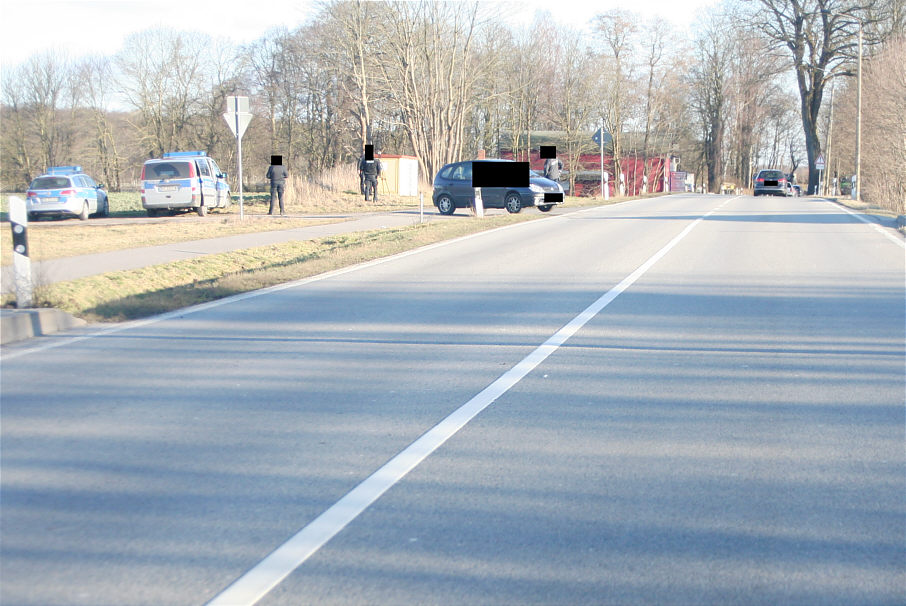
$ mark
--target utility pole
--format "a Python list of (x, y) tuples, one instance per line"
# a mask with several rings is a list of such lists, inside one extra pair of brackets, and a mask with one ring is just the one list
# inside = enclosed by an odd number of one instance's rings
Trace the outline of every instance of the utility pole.
[(856, 182), (854, 185), (854, 199), (860, 202), (862, 197), (861, 164), (861, 128), (862, 106), (862, 74), (863, 52), (863, 25), (862, 20), (857, 17), (859, 25), (858, 36), (858, 65), (857, 107), (856, 138), (856, 156), (855, 160), (856, 168)]
[(826, 143), (826, 152), (827, 150), (826, 164), (828, 168), (825, 170), (822, 195), (828, 195), (829, 190), (828, 185), (831, 183), (830, 174), (833, 171), (829, 170), (832, 153), (832, 140), (833, 124), (834, 104), (835, 82), (832, 85), (830, 106), (829, 121)]

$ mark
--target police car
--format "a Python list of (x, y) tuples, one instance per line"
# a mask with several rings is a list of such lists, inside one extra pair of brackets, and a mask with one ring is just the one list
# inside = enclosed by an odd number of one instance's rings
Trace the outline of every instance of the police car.
[(221, 171), (214, 160), (204, 151), (166, 152), (161, 159), (147, 160), (143, 165), (141, 178), (142, 182), (141, 195), (142, 204), (149, 216), (154, 216), (162, 212), (189, 209), (196, 210), (199, 216), (205, 216), (209, 208), (226, 208), (230, 203), (230, 192), (226, 174)]
[(90, 215), (109, 216), (109, 203), (107, 194), (103, 189), (103, 185), (98, 184), (89, 176), (83, 172), (80, 165), (52, 167), (44, 174), (33, 180), (26, 193), (26, 208), (29, 219), (36, 219), (43, 216), (75, 216), (85, 221)]

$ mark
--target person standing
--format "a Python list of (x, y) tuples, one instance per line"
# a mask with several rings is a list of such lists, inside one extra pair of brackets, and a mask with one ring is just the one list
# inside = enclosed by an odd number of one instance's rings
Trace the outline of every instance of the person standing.
[(372, 197), (374, 202), (377, 202), (378, 194), (378, 178), (381, 173), (381, 166), (380, 161), (375, 159), (372, 145), (366, 145), (366, 149), (365, 154), (360, 161), (359, 169), (363, 176), (364, 180), (364, 189), (365, 201), (371, 201)]
[(275, 208), (275, 196), (279, 199), (279, 204), (280, 214), (285, 216), (284, 203), (285, 180), (288, 176), (288, 172), (282, 161), (282, 156), (274, 154), (271, 158), (271, 164), (268, 169), (266, 176), (270, 181), (270, 206), (268, 214), (273, 216)]
[(546, 178), (556, 182), (558, 182), (560, 178), (560, 172), (563, 168), (563, 163), (559, 158), (554, 157), (545, 159), (543, 173)]

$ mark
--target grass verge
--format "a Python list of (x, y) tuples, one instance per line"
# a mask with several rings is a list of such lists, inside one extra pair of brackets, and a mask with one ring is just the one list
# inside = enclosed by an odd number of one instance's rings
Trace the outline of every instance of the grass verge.
[[(33, 221), (29, 223), (28, 238), (31, 258), (37, 261), (135, 248), (264, 231), (282, 230), (319, 224), (345, 221), (345, 217), (273, 217), (265, 215), (269, 206), (268, 195), (252, 194), (245, 204), (245, 219), (239, 220), (239, 205), (235, 203), (228, 208), (213, 211), (204, 219), (193, 213), (142, 221), (132, 220), (146, 217), (138, 193), (110, 193), (111, 217), (123, 221), (115, 223), (93, 219), (83, 222), (73, 219)], [(364, 205), (354, 194), (334, 197), (319, 204), (290, 205), (286, 208), (290, 215), (375, 212), (418, 207), (417, 202), (399, 197), (385, 196), (380, 205), (372, 202)], [(0, 234), (0, 265), (12, 264), (12, 237), (10, 229), (1, 229)], [(4, 212), (8, 204), (9, 195), (3, 195)]]
[[(534, 214), (488, 216), (480, 221), (470, 218), (425, 223), (399, 228), (354, 233), (306, 241), (300, 241), (212, 255), (134, 270), (114, 272), (35, 288), (36, 306), (57, 308), (90, 322), (117, 322), (145, 317), (318, 274), (437, 242), (518, 222), (540, 218), (544, 215)], [(3, 305), (11, 305), (12, 295), (4, 297)]]
[[(202, 222), (192, 221), (166, 220), (162, 222), (130, 224), (101, 224), (83, 223), (62, 226), (30, 224), (28, 235), (31, 259), (38, 261), (136, 248), (265, 231), (284, 230), (308, 226), (340, 222), (347, 219), (339, 218), (312, 219), (275, 217), (248, 217), (241, 221), (236, 216), (208, 217)], [(12, 240), (11, 229), (0, 230), (0, 250), (4, 251), (0, 264), (7, 265), (12, 263)]]

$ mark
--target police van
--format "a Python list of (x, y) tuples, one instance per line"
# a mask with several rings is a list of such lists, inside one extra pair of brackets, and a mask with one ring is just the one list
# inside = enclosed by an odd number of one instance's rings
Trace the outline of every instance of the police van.
[(142, 182), (141, 195), (142, 205), (150, 217), (163, 212), (178, 210), (196, 210), (199, 216), (205, 216), (210, 208), (227, 208), (230, 203), (230, 192), (226, 174), (221, 171), (214, 160), (204, 151), (166, 152), (161, 159), (152, 159), (145, 162), (142, 169)]

